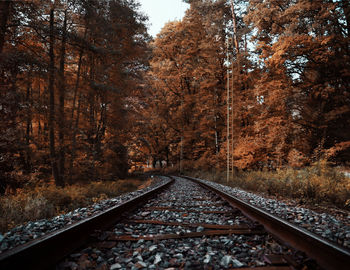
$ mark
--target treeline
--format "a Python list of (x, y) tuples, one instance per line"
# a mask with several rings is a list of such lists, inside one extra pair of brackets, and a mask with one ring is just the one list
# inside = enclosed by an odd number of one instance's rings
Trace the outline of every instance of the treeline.
[[(155, 165), (207, 169), (214, 167), (224, 170), (226, 166), (227, 109), (232, 119), (230, 134), (233, 139), (233, 162), (235, 167), (241, 169), (273, 169), (284, 166), (302, 167), (321, 159), (326, 159), (337, 164), (348, 164), (350, 153), (350, 9), (348, 1), (301, 0), (297, 1), (260, 1), (192, 0), (183, 20), (168, 23), (151, 44), (153, 52), (150, 62), (151, 68), (146, 75), (148, 82), (144, 87), (143, 95), (137, 101), (141, 106), (135, 130), (135, 143), (140, 151), (134, 154), (140, 160), (148, 160)], [(233, 90), (233, 100), (227, 100), (227, 80), (229, 76), (229, 88)]]
[[(0, 194), (28, 183), (35, 184), (52, 181), (59, 187), (79, 181), (107, 180), (125, 177), (129, 169), (163, 166), (179, 169), (203, 169), (216, 168), (225, 171), (227, 148), (227, 112), (230, 120), (234, 167), (238, 169), (273, 169), (284, 166), (303, 167), (321, 159), (348, 166), (350, 155), (350, 6), (347, 1), (303, 0), (266, 1), (196, 0), (189, 1), (190, 7), (182, 20), (168, 23), (154, 40), (148, 37), (145, 17), (139, 11), (139, 4), (133, 0), (80, 0), (34, 1), (0, 1), (0, 129)], [(233, 97), (227, 100), (227, 88), (232, 89)]]
[(134, 1), (109, 0), (89, 1), (61, 0), (63, 1), (0, 1), (0, 98), (1, 102), (0, 109), (0, 193), (20, 186), (26, 183), (54, 180), (56, 185), (61, 186), (78, 181), (102, 180), (125, 176), (128, 169), (128, 162), (126, 144), (128, 125), (125, 101), (136, 88), (141, 73), (147, 66), (147, 45), (149, 38), (145, 25), (146, 19), (138, 10), (138, 4)]

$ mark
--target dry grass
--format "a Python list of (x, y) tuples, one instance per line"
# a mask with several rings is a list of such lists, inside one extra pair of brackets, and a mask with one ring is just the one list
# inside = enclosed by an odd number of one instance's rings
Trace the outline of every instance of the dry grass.
[[(290, 198), (304, 199), (313, 202), (326, 202), (342, 208), (350, 208), (350, 178), (345, 176), (340, 169), (329, 166), (326, 161), (322, 160), (312, 166), (297, 170), (290, 168), (279, 169), (275, 171), (255, 171), (237, 172), (228, 185), (235, 187), (239, 187), (245, 190), (256, 192), (260, 192), (268, 195), (279, 196)], [(200, 172), (187, 172), (187, 174), (209, 180), (221, 183), (226, 185), (226, 172)]]
[(150, 180), (145, 181), (136, 178), (132, 179), (103, 182), (92, 182), (88, 184), (80, 185), (72, 185), (61, 188), (48, 184), (31, 188), (18, 189), (16, 194), (8, 195), (0, 197), (0, 232), (5, 232), (13, 227), (26, 222), (45, 218), (49, 218), (72, 210), (80, 207), (84, 207), (104, 199), (118, 196), (123, 193), (132, 191), (150, 185)]

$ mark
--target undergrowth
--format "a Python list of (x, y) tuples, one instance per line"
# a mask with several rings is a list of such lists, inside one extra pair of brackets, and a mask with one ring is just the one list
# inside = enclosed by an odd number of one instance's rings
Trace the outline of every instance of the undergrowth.
[(302, 169), (285, 168), (272, 171), (263, 170), (261, 171), (242, 171), (234, 173), (233, 178), (227, 183), (226, 172), (214, 171), (205, 172), (201, 171), (189, 171), (184, 174), (209, 180), (234, 187), (238, 187), (248, 191), (257, 192), (278, 197), (284, 197), (318, 203), (325, 202), (341, 208), (350, 209), (350, 178), (345, 176), (339, 169), (331, 166), (324, 159), (310, 166)]
[(49, 184), (28, 188), (18, 189), (15, 194), (0, 196), (0, 232), (4, 233), (13, 227), (26, 222), (45, 218), (49, 218), (75, 209), (81, 207), (85, 207), (101, 200), (117, 196), (124, 193), (136, 190), (140, 185), (145, 186), (145, 182), (139, 179), (128, 179), (126, 180), (99, 182), (93, 182), (86, 184), (80, 184), (70, 185), (63, 188), (57, 187), (53, 184)]

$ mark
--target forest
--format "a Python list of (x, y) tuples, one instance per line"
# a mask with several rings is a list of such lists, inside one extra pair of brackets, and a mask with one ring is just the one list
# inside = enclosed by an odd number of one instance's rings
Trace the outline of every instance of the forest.
[(14, 194), (18, 188), (48, 184), (62, 187), (73, 184), (123, 179), (131, 172), (158, 169), (175, 172), (216, 170), (224, 173), (229, 166), (235, 172), (258, 171), (274, 171), (284, 168), (302, 169), (321, 160), (335, 166), (349, 167), (350, 148), (350, 3), (345, 0), (233, 0), (192, 0), (183, 20), (168, 22), (154, 39), (147, 32), (147, 16), (140, 11), (138, 2), (133, 0), (63, 0), (47, 1), (33, 0), (29, 1), (0, 1), (0, 129), (0, 194)]

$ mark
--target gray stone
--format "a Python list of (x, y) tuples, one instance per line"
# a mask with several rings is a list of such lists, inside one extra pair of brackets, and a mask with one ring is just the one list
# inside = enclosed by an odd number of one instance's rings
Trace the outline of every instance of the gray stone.
[(78, 258), (83, 254), (79, 253), (73, 253), (75, 254), (71, 254), (70, 257), (73, 258)]
[(179, 253), (177, 254), (176, 255), (175, 253), (174, 258), (180, 259), (179, 260), (183, 259), (183, 254)]
[(159, 263), (160, 261), (161, 263), (162, 258), (161, 260), (162, 254), (158, 253), (157, 253), (154, 260), (153, 264), (155, 264), (155, 265)]
[(122, 266), (118, 263), (116, 263), (110, 266), (110, 270), (113, 270), (122, 268)]
[(204, 259), (203, 262), (205, 264), (209, 264), (211, 260), (211, 256), (208, 254), (206, 254)]
[(77, 264), (74, 262), (70, 262), (70, 265), (69, 266), (71, 270), (75, 270), (79, 268), (78, 264)]
[(0, 249), (3, 251), (4, 250), (8, 249), (9, 246), (7, 242), (3, 242), (1, 245)]
[(141, 215), (143, 217), (149, 216), (148, 215), (152, 212), (150, 212), (144, 211), (146, 212), (142, 212)]
[(142, 268), (146, 268), (147, 267), (147, 263), (146, 263), (142, 261), (138, 261), (135, 265), (135, 267), (139, 269)]
[(133, 259), (132, 258), (128, 258), (123, 261), (127, 264), (131, 262), (132, 262)]
[(142, 245), (145, 241), (144, 239), (140, 239), (136, 244), (138, 246)]
[(153, 245), (149, 247), (149, 251), (152, 252), (157, 249), (157, 245)]
[(143, 261), (143, 259), (141, 255), (139, 255), (135, 258), (139, 261)]
[(228, 268), (230, 263), (232, 259), (231, 256), (227, 255), (223, 256), (220, 262), (220, 265), (226, 268)]
[(133, 257), (135, 257), (139, 255), (139, 252), (138, 251), (134, 251), (133, 253)]
[(232, 259), (232, 263), (234, 267), (241, 267), (245, 265), (236, 259)]
[(204, 231), (204, 227), (200, 226), (199, 226), (196, 228), (196, 232), (200, 232)]

